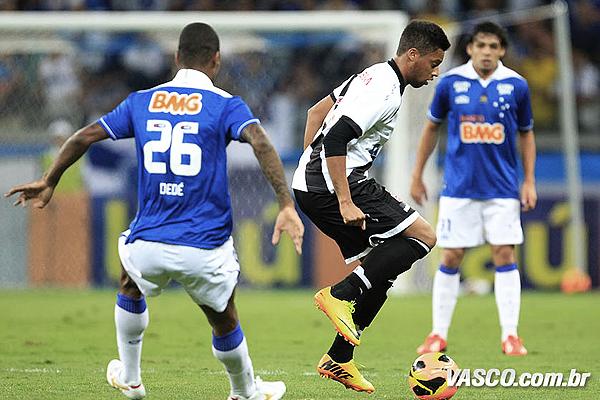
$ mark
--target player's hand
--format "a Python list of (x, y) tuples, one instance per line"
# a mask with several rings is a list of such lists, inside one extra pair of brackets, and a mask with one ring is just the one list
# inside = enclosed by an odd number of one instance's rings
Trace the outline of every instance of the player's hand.
[(413, 178), (410, 187), (410, 195), (415, 202), (422, 207), (423, 203), (422, 198), (428, 201), (428, 196), (427, 189), (425, 185), (421, 179)]
[(45, 207), (53, 195), (54, 187), (49, 186), (42, 178), (40, 180), (27, 184), (14, 187), (9, 192), (5, 194), (5, 198), (17, 193), (21, 193), (18, 199), (12, 204), (15, 206), (21, 204), (24, 209), (28, 200), (30, 200), (33, 206), (40, 209)]
[(528, 211), (534, 209), (536, 205), (537, 201), (537, 193), (535, 188), (535, 184), (531, 182), (525, 182), (522, 187), (521, 194), (521, 203), (523, 211)]
[(340, 204), (340, 212), (342, 216), (343, 220), (346, 225), (353, 226), (361, 227), (362, 230), (366, 230), (366, 216), (354, 203), (350, 201), (351, 202), (344, 202)]
[(280, 210), (276, 220), (272, 240), (272, 244), (274, 245), (278, 244), (282, 232), (286, 232), (291, 238), (298, 254), (302, 254), (302, 246), (304, 230), (304, 226), (301, 220), (293, 206), (287, 206)]

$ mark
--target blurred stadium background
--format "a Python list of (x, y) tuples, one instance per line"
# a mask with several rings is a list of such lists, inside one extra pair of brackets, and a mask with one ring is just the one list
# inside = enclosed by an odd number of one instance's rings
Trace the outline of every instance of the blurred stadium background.
[[(536, 210), (523, 214), (525, 244), (518, 250), (524, 288), (557, 290), (569, 269), (578, 267), (590, 276), (594, 288), (600, 285), (600, 136), (600, 3), (596, 0), (567, 1), (569, 29), (560, 35), (556, 6), (545, 0), (167, 0), (0, 0), (0, 188), (5, 194), (11, 186), (37, 179), (51, 162), (63, 137), (111, 110), (132, 91), (148, 88), (170, 79), (174, 72), (173, 55), (180, 29), (188, 22), (204, 21), (213, 25), (221, 37), (223, 66), (215, 84), (244, 98), (265, 126), (280, 153), (289, 178), (300, 156), (306, 110), (351, 74), (393, 55), (403, 26), (413, 16), (441, 23), (454, 40), (452, 50), (442, 65), (444, 71), (465, 61), (464, 35), (478, 18), (490, 18), (508, 27), (511, 45), (503, 62), (527, 78), (531, 89), (538, 154), (536, 172), (539, 200)], [(107, 141), (93, 145), (86, 157), (63, 178), (52, 201), (44, 211), (12, 207), (12, 200), (0, 202), (0, 287), (99, 287), (116, 285), (119, 269), (116, 241), (136, 212), (136, 165), (133, 141)], [(234, 209), (234, 238), (242, 266), (242, 286), (267, 288), (322, 287), (348, 272), (335, 245), (308, 223), (303, 256), (297, 256), (289, 240), (273, 248), (269, 238), (278, 206), (247, 145), (233, 144), (229, 150), (230, 187)], [(374, 168), (374, 175), (402, 197), (406, 199), (416, 145), (434, 87), (407, 92), (401, 126)], [(490, 282), (494, 277), (488, 248), (470, 249), (461, 272), (464, 282)], [(434, 253), (398, 285), (397, 292), (428, 291), (440, 257)], [(420, 211), (434, 224), (444, 146), (441, 142), (436, 165), (428, 166), (430, 204)], [(565, 125), (576, 150), (574, 169), (566, 168)], [(565, 120), (560, 101), (574, 95), (575, 114)], [(572, 87), (560, 86), (565, 68), (573, 71)], [(568, 61), (560, 60), (560, 39), (567, 39)], [(572, 170), (578, 172), (570, 193), (567, 177)]]

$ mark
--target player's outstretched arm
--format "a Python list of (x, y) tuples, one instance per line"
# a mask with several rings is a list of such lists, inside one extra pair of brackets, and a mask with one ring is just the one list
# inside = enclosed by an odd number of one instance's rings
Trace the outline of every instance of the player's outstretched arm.
[(19, 198), (12, 204), (16, 206), (20, 204), (25, 208), (28, 200), (31, 200), (33, 206), (41, 209), (49, 202), (52, 197), (54, 189), (58, 183), (65, 170), (79, 159), (87, 150), (92, 143), (105, 139), (109, 136), (104, 129), (97, 123), (93, 123), (79, 130), (74, 134), (63, 144), (55, 161), (41, 179), (31, 183), (18, 186), (11, 189), (4, 197), (8, 197), (16, 193), (20, 193)]
[(306, 149), (314, 139), (316, 134), (323, 123), (326, 116), (334, 104), (333, 99), (329, 96), (327, 96), (314, 105), (308, 110), (307, 115), (307, 120), (305, 129), (304, 140), (304, 144), (303, 149)]
[(249, 124), (241, 133), (242, 138), (252, 146), (256, 157), (263, 173), (275, 192), (279, 203), (280, 212), (277, 217), (272, 238), (272, 244), (278, 244), (281, 232), (286, 232), (292, 239), (295, 245), (297, 252), (301, 255), (301, 248), (303, 239), (304, 227), (295, 209), (294, 202), (289, 191), (285, 177), (281, 160), (270, 140), (261, 126), (257, 124)]
[(535, 208), (537, 201), (537, 195), (535, 185), (535, 171), (536, 149), (535, 141), (533, 131), (531, 130), (524, 132), (520, 132), (520, 140), (519, 144), (524, 174), (524, 180), (521, 192), (521, 202), (523, 211), (528, 211)]
[(434, 149), (436, 145), (438, 137), (440, 124), (439, 124), (428, 119), (423, 128), (417, 151), (417, 157), (413, 171), (410, 189), (410, 194), (413, 200), (419, 205), (423, 205), (422, 199), (428, 200), (428, 196), (427, 189), (422, 179), (424, 168), (427, 161)]

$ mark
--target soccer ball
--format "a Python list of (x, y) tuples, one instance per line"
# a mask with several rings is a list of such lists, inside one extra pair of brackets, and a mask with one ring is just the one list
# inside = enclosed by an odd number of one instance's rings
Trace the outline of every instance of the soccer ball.
[(449, 370), (452, 375), (457, 373), (458, 366), (451, 358), (442, 353), (427, 353), (418, 357), (414, 362), (410, 370), (408, 379), (410, 387), (416, 396), (420, 399), (449, 399), (457, 392), (457, 386), (448, 386), (447, 379)]

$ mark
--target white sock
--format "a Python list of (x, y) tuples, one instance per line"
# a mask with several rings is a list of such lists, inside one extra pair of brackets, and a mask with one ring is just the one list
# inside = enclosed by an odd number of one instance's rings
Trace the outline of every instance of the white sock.
[(516, 263), (505, 265), (496, 268), (494, 288), (500, 323), (502, 330), (502, 341), (506, 340), (509, 335), (517, 336), (517, 328), (519, 319), (521, 292), (521, 286), (520, 275)]
[[(231, 388), (231, 394), (233, 397), (238, 396), (242, 396), (247, 398), (252, 396), (256, 390), (253, 367), (249, 354), (246, 339), (242, 335), (242, 339), (238, 346), (232, 349), (223, 351), (216, 348), (214, 338), (212, 350), (215, 357), (222, 362), (229, 376)], [(239, 324), (237, 329), (240, 331)]]
[(121, 374), (122, 381), (127, 384), (136, 384), (141, 382), (141, 371), (140, 366), (143, 336), (143, 332), (147, 328), (149, 320), (148, 311), (144, 306), (144, 311), (140, 313), (131, 312), (127, 311), (117, 304), (115, 307), (115, 320), (119, 357), (123, 364), (123, 370)]
[(433, 329), (432, 332), (441, 336), (442, 338), (447, 339), (448, 333), (459, 292), (460, 276), (457, 269), (452, 269), (441, 265), (434, 277), (432, 293)]

